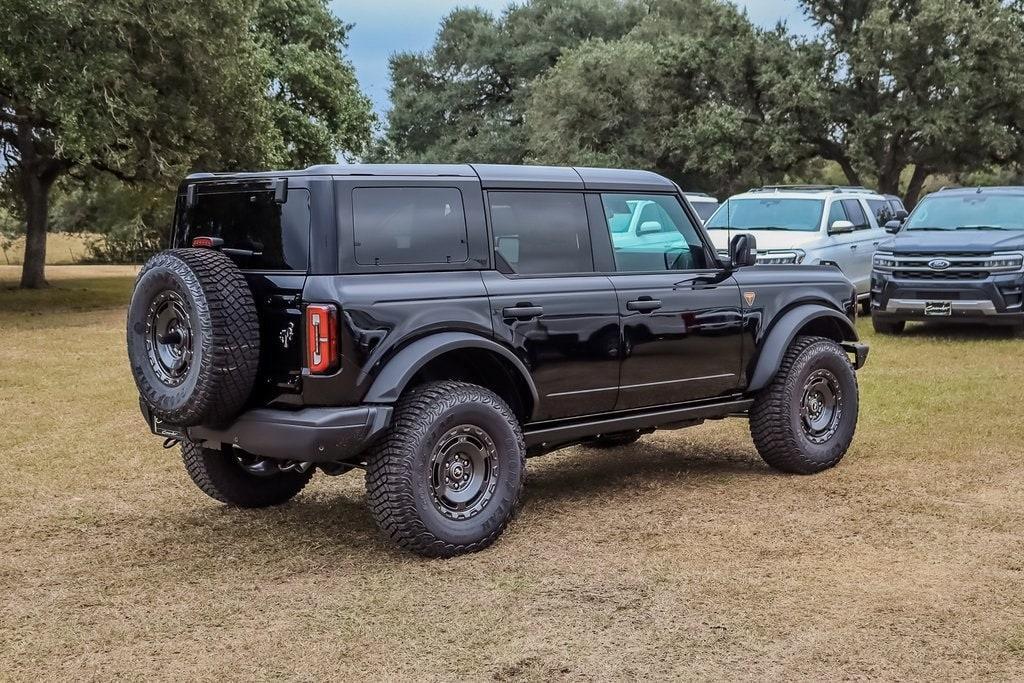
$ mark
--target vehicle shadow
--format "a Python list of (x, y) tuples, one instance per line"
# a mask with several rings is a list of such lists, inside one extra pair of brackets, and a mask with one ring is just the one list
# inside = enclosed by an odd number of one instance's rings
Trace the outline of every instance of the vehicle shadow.
[[(282, 506), (260, 510), (249, 510), (203, 505), (176, 514), (178, 522), (196, 534), (189, 542), (209, 546), (210, 555), (233, 552), (224, 543), (226, 534), (233, 548), (244, 547), (252, 555), (271, 555), (280, 552), (280, 539), (286, 539), (291, 552), (298, 552), (308, 560), (327, 558), (338, 552), (350, 557), (365, 553), (379, 557), (379, 553), (396, 558), (415, 559), (412, 555), (396, 548), (380, 534), (371, 516), (363, 493), (345, 481), (344, 492), (330, 486), (319, 486)], [(768, 477), (774, 474), (754, 454), (737, 449), (711, 451), (699, 448), (674, 449), (642, 440), (636, 444), (609, 450), (580, 447), (529, 461), (527, 485), (524, 494), (525, 509), (519, 524), (530, 524), (530, 510), (573, 500), (599, 499), (625, 487), (644, 488), (668, 482), (688, 485), (746, 476)], [(354, 472), (344, 477), (360, 477), (362, 473)]]
[(938, 322), (928, 322), (926, 323), (909, 323), (906, 328), (899, 336), (911, 338), (940, 338), (964, 341), (1010, 340), (1014, 338), (1011, 328), (999, 326), (976, 325)]

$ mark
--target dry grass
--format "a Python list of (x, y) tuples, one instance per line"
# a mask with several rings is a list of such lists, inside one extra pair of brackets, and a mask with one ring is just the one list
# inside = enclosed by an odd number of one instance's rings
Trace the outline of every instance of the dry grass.
[[(91, 236), (86, 234), (48, 233), (47, 241), (46, 264), (68, 265), (80, 262), (88, 255), (87, 245)], [(0, 265), (20, 265), (24, 259), (25, 239), (22, 237), (15, 240), (6, 249), (0, 244)]]
[(518, 680), (665, 677), (752, 679), (830, 678), (1024, 678), (1024, 448), (1020, 428), (1024, 391), (1024, 343), (993, 333), (914, 329), (901, 339), (872, 339), (872, 358), (862, 374), (863, 409), (856, 445), (840, 467), (812, 478), (775, 475), (759, 461), (740, 420), (651, 435), (635, 446), (609, 453), (577, 448), (532, 461), (524, 511), (492, 550), (451, 561), (425, 561), (396, 551), (377, 536), (364, 506), (361, 476), (318, 477), (305, 494), (280, 509), (253, 513), (227, 509), (206, 498), (188, 481), (175, 452), (164, 452), (140, 420), (123, 350), (123, 306), (132, 278), (60, 277), (51, 269), (52, 289), (38, 295), (0, 290), (0, 551), (0, 679), (133, 678), (190, 679), (456, 678)]

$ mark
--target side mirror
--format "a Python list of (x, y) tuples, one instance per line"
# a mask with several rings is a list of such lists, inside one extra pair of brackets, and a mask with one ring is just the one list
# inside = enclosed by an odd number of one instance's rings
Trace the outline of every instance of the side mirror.
[(645, 221), (638, 226), (637, 235), (642, 235), (661, 232), (662, 230), (662, 226), (660, 222), (656, 221)]
[(729, 246), (729, 258), (731, 262), (731, 267), (736, 268), (755, 265), (756, 261), (756, 240), (754, 236), (746, 233), (741, 233), (734, 236), (731, 240)]
[(898, 220), (890, 220), (883, 226), (886, 232), (893, 234), (898, 232), (902, 226), (902, 221)]
[(840, 234), (849, 233), (854, 231), (854, 224), (847, 220), (836, 220), (831, 225), (829, 229), (829, 234)]
[(909, 214), (906, 210), (900, 209), (895, 211), (895, 219), (901, 222), (905, 221)]

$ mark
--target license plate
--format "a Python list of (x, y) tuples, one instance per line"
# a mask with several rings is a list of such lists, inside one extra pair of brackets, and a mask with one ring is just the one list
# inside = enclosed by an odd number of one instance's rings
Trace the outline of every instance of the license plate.
[(926, 316), (951, 316), (952, 308), (952, 302), (948, 301), (927, 301), (925, 304), (925, 310), (924, 312)]
[(170, 424), (153, 415), (150, 415), (150, 426), (153, 433), (160, 436), (177, 439), (185, 439), (187, 435), (182, 427)]

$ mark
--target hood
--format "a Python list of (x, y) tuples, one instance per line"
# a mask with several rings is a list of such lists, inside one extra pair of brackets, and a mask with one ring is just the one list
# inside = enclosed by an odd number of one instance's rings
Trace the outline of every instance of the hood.
[(823, 234), (817, 231), (813, 232), (797, 231), (751, 230), (713, 229), (708, 232), (716, 249), (723, 251), (728, 249), (730, 239), (737, 234), (744, 233), (754, 236), (758, 252), (762, 252), (770, 250), (782, 250), (806, 247), (821, 240)]
[(996, 251), (1015, 251), (1024, 249), (1024, 231), (965, 230), (951, 231), (902, 231), (879, 245), (878, 249), (900, 253), (918, 252), (931, 253), (965, 252), (988, 253)]

